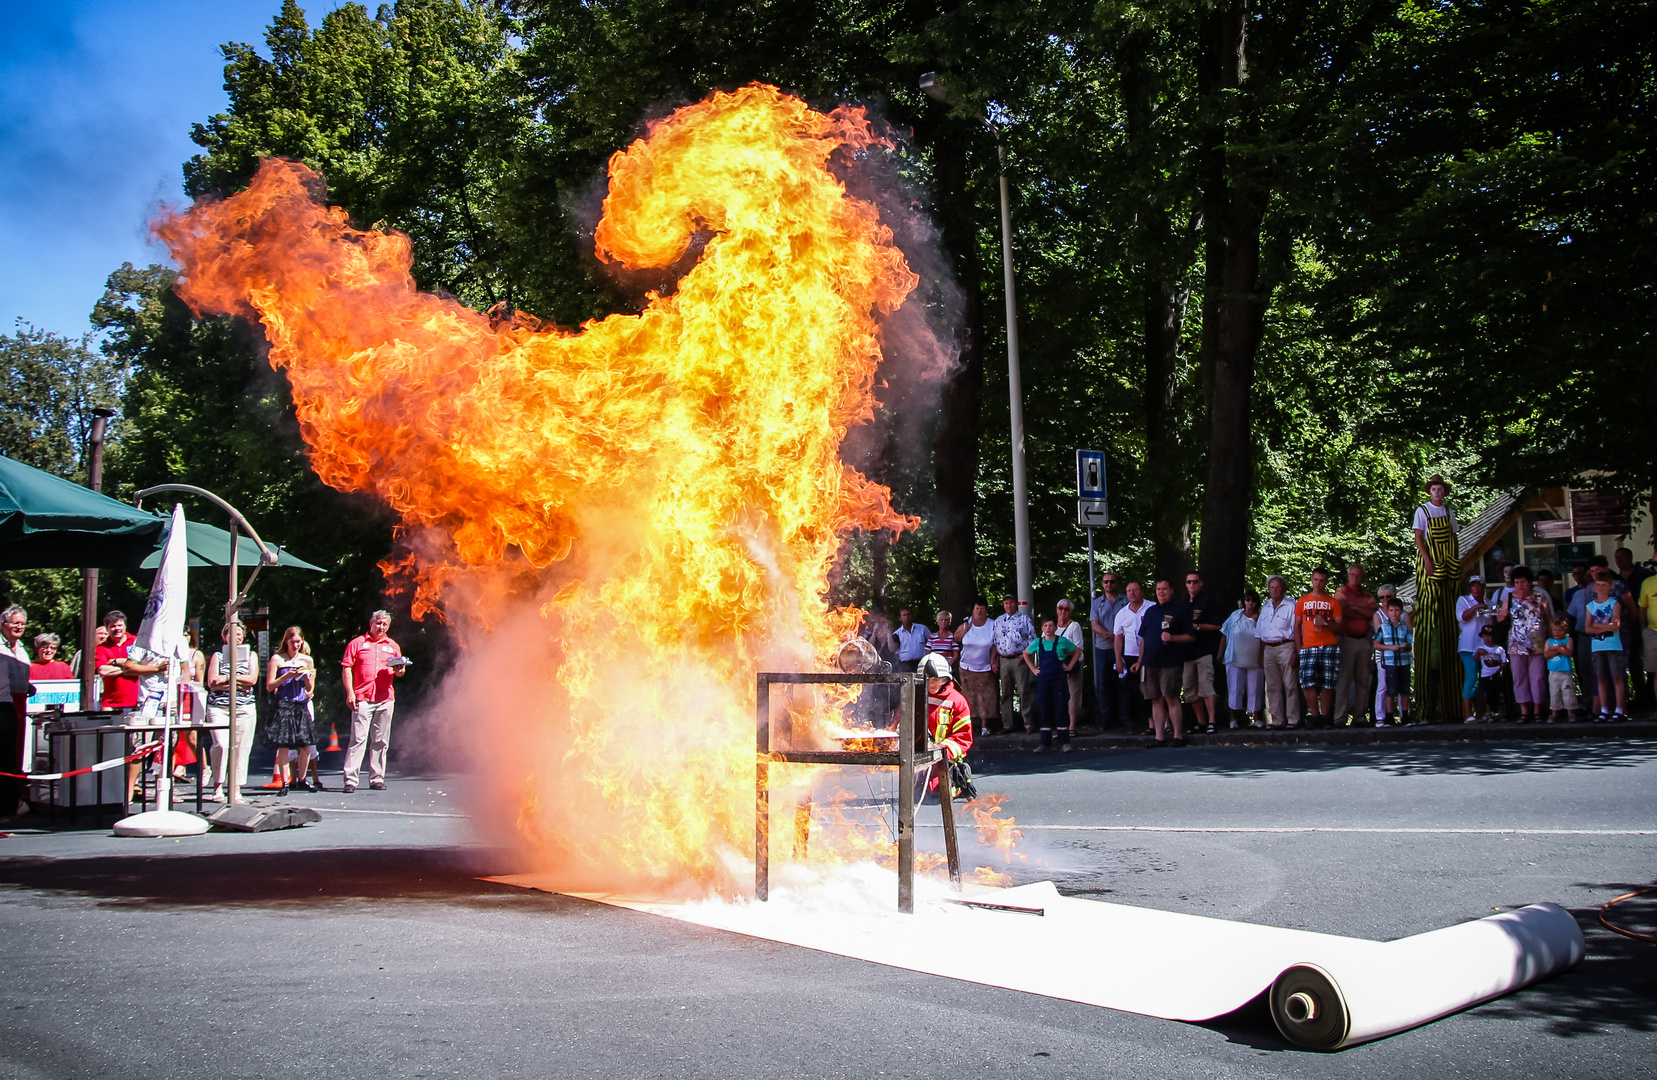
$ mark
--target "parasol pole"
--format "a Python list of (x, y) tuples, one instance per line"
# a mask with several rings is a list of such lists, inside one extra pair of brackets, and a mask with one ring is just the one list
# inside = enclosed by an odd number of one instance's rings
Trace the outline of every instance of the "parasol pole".
[[(140, 508), (144, 497), (161, 491), (183, 491), (209, 499), (226, 511), (230, 518), (230, 566), (228, 598), (225, 607), (224, 623), (232, 623), (251, 590), (253, 583), (264, 566), (278, 564), (279, 553), (264, 543), (249, 521), (233, 506), (213, 492), (193, 485), (181, 484), (163, 484), (140, 490), (134, 495), (134, 506)], [(236, 776), (240, 747), (237, 725), (239, 688), (236, 679), (236, 651), (232, 651), (230, 666), (228, 761), (229, 783), (227, 789), (227, 803), (232, 805), (242, 802), (239, 783)], [(239, 568), (239, 548), (238, 529), (246, 530), (260, 551), (260, 559), (254, 566), (246, 582), (238, 588)]]

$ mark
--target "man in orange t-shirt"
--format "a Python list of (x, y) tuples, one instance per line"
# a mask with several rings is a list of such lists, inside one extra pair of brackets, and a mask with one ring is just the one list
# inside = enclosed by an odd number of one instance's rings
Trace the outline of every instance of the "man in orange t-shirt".
[(1340, 664), (1339, 628), (1344, 617), (1340, 601), (1327, 590), (1329, 574), (1320, 568), (1311, 574), (1312, 591), (1296, 600), (1294, 637), (1299, 659), (1299, 682), (1305, 697), (1308, 727), (1326, 726), (1332, 723), (1331, 717)]

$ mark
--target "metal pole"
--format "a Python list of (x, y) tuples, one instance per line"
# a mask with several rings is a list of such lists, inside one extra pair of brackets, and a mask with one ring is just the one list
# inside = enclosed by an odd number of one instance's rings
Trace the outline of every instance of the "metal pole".
[(1086, 529), (1089, 579), (1089, 593), (1088, 602), (1089, 616), (1087, 621), (1088, 627), (1088, 633), (1092, 635), (1093, 648), (1098, 649), (1097, 634), (1092, 629), (1091, 606), (1097, 591), (1095, 566), (1094, 531), (1091, 527)]
[(770, 814), (768, 789), (769, 783), (770, 725), (769, 680), (761, 673), (757, 680), (755, 824), (755, 894), (758, 901), (768, 901), (769, 869), (769, 834)]
[[(227, 645), (231, 654), (229, 660), (229, 728), (227, 744), (227, 759), (224, 770), (228, 777), (226, 800), (228, 805), (239, 805), (242, 801), (237, 769), (239, 761), (240, 741), (238, 730), (238, 708), (239, 686), (237, 681), (240, 647), (233, 632)], [(229, 530), (231, 551), (228, 600), (225, 609), (225, 625), (232, 625), (237, 617), (239, 604), (238, 585), (239, 558), (237, 521), (232, 517)], [(220, 780), (225, 781), (226, 777), (221, 775)]]
[[(1006, 305), (1013, 489), (1017, 592), (1019, 609), (1028, 615), (1031, 611), (1032, 593), (1028, 505), (1024, 455), (1024, 426), (1015, 293), (1013, 256), (1008, 182), (1003, 167), (999, 180), (1005, 300)], [(1004, 164), (1004, 147), (997, 139), (998, 165)]]
[[(898, 909), (904, 913), (914, 913), (913, 880), (914, 876), (915, 758), (917, 723), (917, 713), (924, 718), (926, 683), (925, 675), (916, 675), (916, 682), (906, 687), (900, 716), (898, 746), (899, 762), (897, 791), (898, 851)], [(918, 708), (917, 698), (922, 698)]]
[[(98, 620), (99, 568), (83, 568), (82, 624), (81, 629), (81, 668), (79, 674), (81, 685), (81, 711), (93, 711), (97, 706), (95, 648), (95, 630)], [(96, 409), (88, 438), (89, 489), (95, 492), (101, 492), (104, 443), (107, 420), (115, 414), (112, 410)]]

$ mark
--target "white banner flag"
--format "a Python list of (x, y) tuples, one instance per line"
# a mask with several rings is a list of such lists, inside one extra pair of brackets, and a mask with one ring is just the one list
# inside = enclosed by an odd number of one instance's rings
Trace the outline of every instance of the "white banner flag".
[[(186, 541), (186, 521), (181, 506), (175, 504), (162, 558), (154, 579), (142, 620), (128, 654), (141, 651), (147, 655), (146, 663), (161, 659), (188, 660), (191, 652), (185, 630), (187, 598), (188, 552)], [(146, 716), (158, 716), (164, 711), (169, 679), (166, 671), (140, 678), (140, 712)]]

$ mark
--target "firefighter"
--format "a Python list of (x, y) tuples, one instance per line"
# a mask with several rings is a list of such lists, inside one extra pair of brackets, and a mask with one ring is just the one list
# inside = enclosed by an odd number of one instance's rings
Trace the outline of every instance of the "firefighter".
[(928, 781), (928, 792), (938, 790), (940, 772), (950, 773), (952, 795), (958, 797), (964, 794), (970, 775), (964, 768), (956, 769), (957, 765), (964, 766), (967, 753), (973, 743), (973, 729), (970, 708), (966, 699), (955, 682), (948, 659), (939, 653), (930, 653), (921, 660), (919, 670), (927, 677), (928, 695), (928, 728), (933, 743), (944, 747), (946, 760), (936, 764)]

